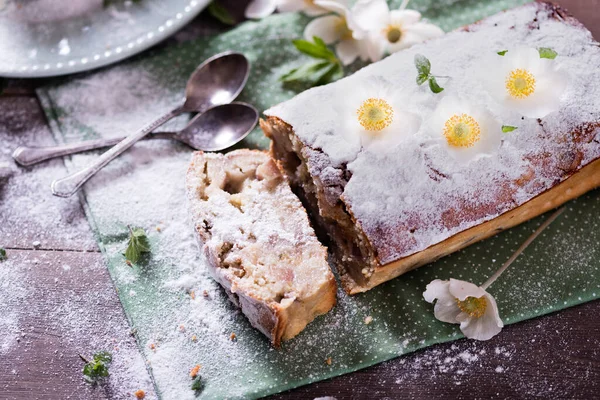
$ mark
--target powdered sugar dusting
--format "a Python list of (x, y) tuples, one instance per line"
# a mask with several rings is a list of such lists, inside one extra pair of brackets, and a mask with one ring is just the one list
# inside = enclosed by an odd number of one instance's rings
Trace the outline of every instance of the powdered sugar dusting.
[[(600, 120), (600, 50), (586, 29), (567, 23), (548, 12), (548, 5), (531, 4), (490, 18), (472, 27), (469, 32), (457, 31), (438, 39), (391, 56), (331, 85), (310, 90), (285, 103), (268, 110), (265, 114), (279, 117), (292, 125), (297, 136), (306, 144), (323, 152), (325, 156), (308, 160), (315, 165), (314, 171), (323, 171), (327, 165), (351, 171), (351, 177), (344, 188), (342, 198), (375, 247), (381, 262), (386, 263), (422, 250), (459, 232), (493, 218), (529, 200), (567, 177), (565, 173), (573, 161), (573, 151), (581, 151), (580, 168), (600, 156), (597, 131), (591, 130), (589, 141), (577, 144), (563, 140), (573, 131), (581, 131), (585, 125)], [(498, 57), (495, 52), (523, 45), (534, 47), (551, 47), (558, 51), (557, 66), (569, 74), (570, 82), (559, 112), (551, 114), (541, 120), (525, 119), (493, 102), (485, 88), (485, 56)], [(404, 110), (421, 116), (422, 122), (419, 132), (386, 151), (374, 152), (348, 145), (342, 131), (344, 121), (336, 111), (355, 88), (380, 86), (404, 93), (411, 101)], [(440, 98), (447, 94), (457, 94), (473, 103), (486, 105), (504, 124), (518, 126), (518, 130), (504, 135), (501, 147), (490, 157), (481, 158), (467, 165), (454, 162), (442, 146), (430, 143), (427, 133), (428, 123)], [(414, 54), (423, 54), (431, 60), (433, 73), (452, 77), (443, 83), (446, 89), (442, 95), (433, 95), (425, 85), (418, 87), (415, 82)], [(533, 170), (533, 178), (526, 175)]]

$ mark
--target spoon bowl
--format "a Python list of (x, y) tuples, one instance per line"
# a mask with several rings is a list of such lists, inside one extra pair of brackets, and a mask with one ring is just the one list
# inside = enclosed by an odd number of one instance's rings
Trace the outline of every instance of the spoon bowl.
[(212, 107), (232, 102), (239, 94), (243, 89), (248, 78), (250, 66), (248, 60), (243, 54), (235, 52), (224, 52), (216, 55), (208, 59), (198, 66), (188, 80), (186, 87), (186, 99), (183, 107), (184, 111), (194, 112), (192, 111), (202, 112)]
[(174, 135), (174, 138), (184, 143), (197, 150), (212, 151), (219, 151), (230, 147), (244, 139), (253, 130), (257, 123), (259, 118), (258, 111), (252, 106), (248, 104), (239, 102), (235, 102), (230, 104), (219, 105), (209, 109), (203, 113), (198, 115), (181, 131)]

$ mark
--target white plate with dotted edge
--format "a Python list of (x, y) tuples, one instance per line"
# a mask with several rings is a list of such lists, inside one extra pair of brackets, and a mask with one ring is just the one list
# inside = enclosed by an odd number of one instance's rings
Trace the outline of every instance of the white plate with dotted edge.
[(56, 76), (89, 70), (124, 59), (142, 51), (170, 36), (196, 16), (207, 6), (210, 0), (8, 0), (0, 0), (0, 76), (24, 78)]

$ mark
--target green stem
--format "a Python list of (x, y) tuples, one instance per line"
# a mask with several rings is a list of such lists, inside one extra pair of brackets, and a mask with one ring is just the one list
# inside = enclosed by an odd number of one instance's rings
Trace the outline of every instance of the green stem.
[(482, 289), (486, 290), (515, 260), (537, 237), (540, 233), (544, 230), (559, 216), (565, 211), (566, 207), (562, 207), (553, 213), (532, 235), (527, 238), (527, 239), (507, 261), (502, 265), (500, 269), (493, 274), (481, 287)]

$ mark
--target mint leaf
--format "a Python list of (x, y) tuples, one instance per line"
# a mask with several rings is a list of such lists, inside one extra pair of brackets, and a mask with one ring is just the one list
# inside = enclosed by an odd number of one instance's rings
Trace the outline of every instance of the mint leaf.
[(414, 58), (414, 62), (418, 73), (420, 75), (425, 75), (429, 76), (431, 72), (431, 64), (429, 60), (424, 56), (420, 54), (416, 54)]
[(293, 43), (297, 49), (301, 52), (314, 58), (320, 59), (327, 60), (331, 62), (337, 62), (337, 59), (335, 55), (326, 45), (323, 40), (315, 36), (313, 39), (314, 43), (306, 40), (301, 39), (293, 40)]
[(443, 91), (445, 89), (441, 87), (440, 87), (437, 82), (434, 76), (430, 76), (429, 79), (429, 86), (432, 92), (437, 94)]
[(104, 378), (108, 377), (109, 375), (108, 365), (112, 362), (112, 356), (109, 352), (103, 351), (104, 352), (99, 352), (93, 355), (93, 359), (90, 361), (86, 359), (80, 355), (80, 357), (85, 363), (83, 370), (84, 380), (91, 384), (95, 384)]
[(307, 82), (315, 84), (326, 74), (329, 68), (332, 64), (327, 61), (318, 61), (311, 63), (305, 64), (297, 68), (293, 69), (287, 73), (281, 76), (280, 80), (287, 83), (294, 82)]
[(417, 85), (421, 86), (424, 83), (428, 80), (429, 76), (430, 75), (420, 73), (419, 74), (416, 79)]
[(0, 248), (0, 262), (7, 260), (8, 257), (7, 256), (6, 250), (4, 248)]
[(191, 389), (198, 392), (203, 390), (205, 385), (200, 375), (199, 375), (195, 377), (192, 382)]
[(220, 4), (216, 1), (212, 1), (208, 7), (208, 11), (210, 14), (212, 16), (222, 23), (226, 25), (235, 25), (236, 22), (234, 18), (225, 7)]
[(344, 77), (344, 71), (341, 63), (331, 64), (331, 65), (327, 72), (321, 77), (317, 83), (317, 85), (322, 85), (333, 82), (340, 79)]
[(508, 50), (505, 50), (497, 52), (498, 55), (503, 56), (508, 52)]
[(540, 56), (540, 58), (550, 59), (554, 59), (557, 57), (558, 53), (551, 48), (542, 47), (538, 49)]
[(502, 128), (502, 132), (505, 133), (511, 132), (518, 129), (518, 127), (506, 125), (503, 125)]
[(140, 258), (142, 253), (150, 252), (150, 245), (144, 229), (140, 228), (133, 228), (129, 227), (130, 232), (128, 245), (125, 254), (125, 259), (133, 263), (137, 263)]

